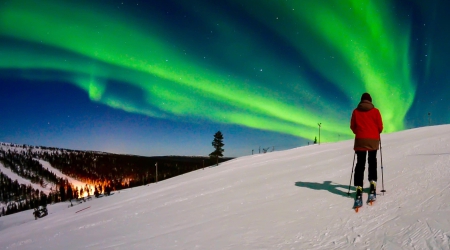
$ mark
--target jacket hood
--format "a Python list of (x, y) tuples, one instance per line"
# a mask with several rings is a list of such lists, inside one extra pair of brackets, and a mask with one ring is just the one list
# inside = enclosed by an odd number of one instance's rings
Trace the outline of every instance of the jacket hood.
[(364, 100), (360, 102), (357, 107), (357, 110), (362, 111), (368, 111), (374, 108), (374, 106), (371, 101), (366, 100)]

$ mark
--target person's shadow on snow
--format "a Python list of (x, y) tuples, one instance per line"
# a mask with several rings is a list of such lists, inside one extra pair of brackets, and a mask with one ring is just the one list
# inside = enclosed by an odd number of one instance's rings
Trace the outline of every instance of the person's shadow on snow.
[(309, 182), (297, 182), (296, 181), (295, 186), (302, 187), (304, 187), (316, 190), (326, 190), (334, 194), (336, 194), (345, 197), (352, 198), (353, 200), (354, 196), (352, 194), (356, 191), (354, 187), (351, 187), (352, 193), (351, 191), (349, 195), (348, 192), (348, 185), (343, 185), (335, 183), (332, 183), (332, 181), (324, 181), (323, 183)]

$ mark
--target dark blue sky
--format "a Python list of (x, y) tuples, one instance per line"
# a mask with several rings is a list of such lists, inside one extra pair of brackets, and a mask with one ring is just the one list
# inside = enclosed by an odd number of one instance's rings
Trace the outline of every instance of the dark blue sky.
[(207, 155), (214, 150), (211, 145), (214, 133), (219, 130), (224, 134), (225, 156), (242, 156), (263, 148), (286, 149), (306, 145), (319, 135), (317, 123), (322, 122), (322, 142), (330, 142), (352, 138), (348, 120), (362, 93), (368, 90), (382, 113), (387, 133), (414, 127), (450, 123), (450, 107), (448, 99), (450, 77), (448, 73), (450, 30), (449, 14), (450, 3), (444, 0), (422, 1), (396, 1), (310, 0), (299, 2), (259, 1), (142, 1), (42, 1), (38, 3), (30, 0), (10, 1), (0, 2), (0, 141), (25, 144), (142, 155)]

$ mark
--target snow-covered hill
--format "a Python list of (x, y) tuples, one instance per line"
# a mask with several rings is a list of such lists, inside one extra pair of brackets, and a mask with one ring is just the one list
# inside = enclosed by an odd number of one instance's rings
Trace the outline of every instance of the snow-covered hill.
[[(358, 214), (352, 210), (353, 198), (347, 196), (354, 154), (352, 150), (353, 141), (308, 146), (289, 150), (242, 157), (224, 163), (216, 167), (196, 171), (151, 185), (120, 191), (111, 196), (97, 199), (68, 208), (66, 203), (48, 206), (50, 215), (35, 221), (30, 211), (0, 218), (0, 249), (370, 249), (450, 249), (450, 126), (446, 125), (408, 130), (382, 136), (382, 153), (385, 195), (379, 193), (378, 200), (374, 206), (364, 206)], [(382, 187), (382, 173), (379, 167), (378, 192)], [(378, 154), (379, 166), (382, 160)]]
[[(8, 168), (6, 168), (0, 161), (0, 171), (13, 181), (17, 180), (19, 184), (31, 185), (34, 189), (42, 191), (47, 195), (52, 191), (50, 190), (55, 190), (56, 186), (51, 184), (44, 187), (38, 184), (33, 183), (28, 179), (22, 177), (13, 172)], [(26, 148), (21, 145), (8, 143), (0, 142), (0, 149), (6, 151), (10, 150), (16, 152), (28, 152), (26, 151), (35, 152), (50, 152), (54, 151), (63, 153), (64, 149), (52, 150), (47, 149), (43, 149), (40, 147), (26, 147)], [(53, 173), (60, 178), (66, 179), (72, 184), (74, 188), (80, 189), (85, 187), (86, 183), (82, 182), (64, 174), (56, 168), (52, 167), (50, 163), (46, 161), (40, 159), (36, 159), (42, 166), (42, 167), (49, 170)]]
[[(56, 186), (54, 185), (49, 185), (45, 187), (42, 187), (41, 185), (33, 183), (28, 179), (26, 179), (20, 176), (13, 172), (8, 168), (6, 168), (1, 162), (0, 165), (0, 172), (1, 172), (7, 176), (12, 180), (17, 180), (19, 184), (31, 185), (34, 189), (42, 191), (46, 194), (48, 195), (51, 191), (51, 190), (55, 190)], [(59, 170), (57, 169), (52, 167), (51, 164), (46, 161), (38, 159), (36, 159), (44, 168), (48, 169), (59, 177), (65, 179), (67, 179), (74, 187), (79, 189), (85, 187), (86, 183), (82, 182), (64, 174)]]

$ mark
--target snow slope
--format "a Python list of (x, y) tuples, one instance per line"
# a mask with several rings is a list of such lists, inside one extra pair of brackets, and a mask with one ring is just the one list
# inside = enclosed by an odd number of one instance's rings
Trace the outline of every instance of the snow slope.
[[(36, 159), (43, 167), (44, 168), (48, 169), (52, 172), (57, 176), (64, 179), (67, 179), (73, 186), (75, 188), (81, 189), (85, 187), (86, 183), (83, 182), (75, 179), (62, 173), (60, 170), (53, 167), (52, 167), (50, 163), (46, 161), (38, 159)], [(87, 196), (87, 193), (85, 193), (84, 196)], [(93, 190), (92, 193), (91, 195), (93, 195)]]
[[(353, 198), (347, 196), (353, 160), (352, 141), (309, 146), (288, 150), (237, 158), (215, 167), (196, 171), (154, 184), (126, 190), (68, 208), (66, 204), (49, 206), (49, 216), (34, 221), (31, 210), (0, 218), (0, 249), (450, 249), (450, 144), (450, 125), (414, 129), (382, 136), (382, 142), (384, 186), (387, 191), (383, 197), (380, 192), (375, 206), (364, 205), (358, 214), (352, 210)], [(381, 171), (379, 167), (378, 191), (382, 189)]]
[[(28, 179), (22, 177), (13, 172), (8, 168), (1, 163), (0, 164), (0, 172), (2, 172), (7, 176), (13, 181), (17, 180), (19, 184), (31, 185), (35, 189), (42, 191), (47, 195), (52, 191), (50, 190), (55, 190), (55, 185), (50, 184), (43, 188), (41, 185), (33, 183)], [(35, 159), (45, 168), (52, 172), (57, 176), (61, 178), (66, 179), (72, 184), (74, 188), (80, 189), (85, 187), (86, 183), (82, 182), (64, 174), (56, 168), (52, 167), (50, 163), (46, 161), (39, 159)], [(11, 150), (12, 151), (21, 152), (29, 150), (27, 147), (27, 149), (21, 148), (21, 145), (6, 143), (1, 143), (0, 148), (5, 151)], [(33, 152), (52, 152), (49, 150), (39, 148), (41, 147), (34, 148), (34, 146), (31, 150)], [(86, 192), (84, 196), (88, 196)]]
[[(11, 171), (11, 169), (7, 168), (1, 163), (0, 164), (0, 172), (1, 172), (13, 181), (17, 180), (19, 184), (30, 185), (35, 189), (38, 190), (42, 191), (46, 194), (48, 195), (51, 191), (52, 186), (50, 185), (49, 185), (46, 187), (42, 187), (41, 185), (33, 183), (28, 179), (26, 179), (22, 177)], [(0, 206), (1, 208), (1, 203)]]

